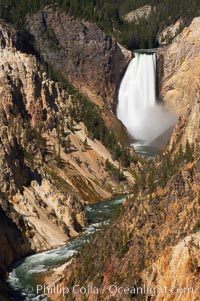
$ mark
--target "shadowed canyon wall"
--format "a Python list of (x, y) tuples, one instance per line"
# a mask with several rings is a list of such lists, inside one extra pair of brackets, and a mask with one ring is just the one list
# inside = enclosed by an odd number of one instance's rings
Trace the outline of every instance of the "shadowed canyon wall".
[(56, 11), (51, 8), (46, 8), (36, 14), (27, 18), (27, 23), (29, 30), (35, 38), (37, 48), (48, 63), (52, 64), (54, 68), (84, 92), (92, 93), (98, 98), (108, 103), (112, 103), (117, 83), (121, 73), (127, 64), (127, 60), (117, 42), (105, 34), (94, 24), (81, 20), (79, 20), (62, 12)]

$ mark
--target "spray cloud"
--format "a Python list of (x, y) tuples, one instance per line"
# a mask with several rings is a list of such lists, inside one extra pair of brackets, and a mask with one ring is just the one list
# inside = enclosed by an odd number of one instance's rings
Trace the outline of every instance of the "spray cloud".
[(140, 141), (145, 145), (149, 145), (156, 139), (164, 133), (174, 125), (176, 121), (176, 116), (165, 109), (156, 102), (156, 57), (155, 53), (151, 54), (135, 53), (135, 56), (130, 63), (122, 81), (120, 87), (118, 98), (117, 116), (123, 123), (132, 137)]

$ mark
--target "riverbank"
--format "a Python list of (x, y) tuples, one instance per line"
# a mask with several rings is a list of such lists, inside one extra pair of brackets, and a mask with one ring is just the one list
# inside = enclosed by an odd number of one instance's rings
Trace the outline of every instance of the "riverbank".
[[(78, 237), (70, 239), (67, 244), (54, 249), (27, 257), (14, 265), (7, 280), (7, 282), (13, 294), (15, 294), (15, 301), (21, 300), (30, 301), (38, 300), (38, 295), (42, 301), (47, 300), (45, 294), (42, 294), (42, 291), (38, 292), (37, 293), (38, 285), (43, 286), (48, 282), (49, 286), (51, 282), (62, 275), (62, 266), (70, 262), (71, 258), (77, 254), (84, 243), (86, 243), (93, 233), (100, 230), (102, 226), (109, 223), (114, 213), (121, 207), (121, 203), (125, 200), (126, 196), (121, 196), (107, 201), (87, 206), (85, 210), (86, 217), (90, 224)], [(46, 274), (49, 275), (51, 281), (48, 281)], [(10, 301), (8, 298), (4, 301)]]

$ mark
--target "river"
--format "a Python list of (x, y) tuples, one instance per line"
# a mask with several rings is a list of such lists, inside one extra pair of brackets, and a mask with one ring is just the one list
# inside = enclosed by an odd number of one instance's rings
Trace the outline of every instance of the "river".
[(136, 153), (137, 154), (142, 157), (143, 157), (148, 160), (152, 160), (156, 157), (155, 156), (161, 153), (161, 149), (154, 147), (152, 147), (148, 145), (144, 145), (138, 142), (139, 143), (135, 142), (137, 143), (133, 143), (132, 146), (134, 146), (134, 149)]
[(88, 205), (85, 210), (86, 217), (89, 222), (89, 225), (78, 237), (70, 239), (67, 244), (51, 250), (29, 256), (16, 263), (12, 268), (7, 281), (10, 297), (5, 297), (4, 301), (48, 301), (47, 297), (44, 295), (38, 295), (36, 292), (37, 285), (41, 283), (42, 276), (52, 269), (60, 266), (69, 261), (74, 255), (78, 253), (81, 247), (91, 236), (95, 231), (99, 231), (103, 224), (108, 224), (115, 211), (119, 208), (126, 196), (110, 199), (109, 201), (102, 202), (92, 205)]

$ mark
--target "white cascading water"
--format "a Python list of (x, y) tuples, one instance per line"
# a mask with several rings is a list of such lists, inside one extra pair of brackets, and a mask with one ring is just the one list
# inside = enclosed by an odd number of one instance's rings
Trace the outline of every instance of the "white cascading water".
[(135, 53), (135, 56), (130, 63), (125, 74), (120, 86), (118, 98), (117, 116), (123, 123), (132, 137), (144, 145), (149, 145), (174, 125), (176, 121), (176, 116), (166, 110), (160, 105), (157, 104), (156, 99), (156, 54), (154, 53), (149, 54), (141, 53)]

